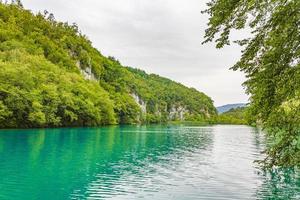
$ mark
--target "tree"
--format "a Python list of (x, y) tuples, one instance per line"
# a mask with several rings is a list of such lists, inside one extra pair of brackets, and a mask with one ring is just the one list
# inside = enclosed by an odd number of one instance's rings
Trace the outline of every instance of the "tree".
[[(30, 11), (21, 7), (16, 2), (4, 4), (0, 2), (0, 128), (56, 127), (61, 126), (97, 126), (106, 124), (129, 123), (164, 122), (168, 120), (170, 108), (176, 106), (186, 107), (192, 119), (199, 120), (198, 116), (205, 115), (205, 119), (217, 114), (210, 97), (194, 89), (188, 88), (180, 84), (165, 78), (128, 67), (122, 66), (120, 62), (113, 57), (104, 57), (80, 31), (78, 25), (59, 22), (47, 11), (35, 15)], [(143, 108), (147, 107), (147, 114), (141, 112), (140, 101), (143, 101)], [(132, 95), (138, 95), (140, 100), (136, 100)]]
[(251, 117), (266, 129), (270, 140), (270, 144), (266, 150), (267, 156), (264, 162), (268, 168), (276, 165), (283, 166), (300, 166), (300, 70), (300, 0), (213, 0), (208, 4), (208, 9), (202, 12), (209, 14), (209, 18), (208, 29), (206, 30), (204, 43), (214, 41), (218, 49), (230, 44), (230, 34), (232, 30), (246, 29), (251, 30), (250, 37), (235, 42), (244, 47), (241, 58), (231, 69), (243, 71), (246, 74), (247, 80), (244, 84), (250, 96), (251, 104), (249, 110)]

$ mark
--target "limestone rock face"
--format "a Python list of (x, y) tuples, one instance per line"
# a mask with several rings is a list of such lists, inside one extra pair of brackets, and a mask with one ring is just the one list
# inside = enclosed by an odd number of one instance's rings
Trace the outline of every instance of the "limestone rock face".
[(90, 80), (96, 80), (96, 78), (94, 74), (92, 72), (91, 67), (88, 67), (84, 69), (80, 69), (81, 74), (83, 75), (85, 79)]
[(77, 68), (79, 69), (81, 73), (84, 77), (86, 80), (97, 80), (95, 76), (92, 71), (91, 66), (89, 66), (85, 68), (82, 67), (80, 61), (77, 61), (76, 64)]
[(134, 99), (137, 104), (138, 104), (141, 109), (141, 111), (144, 115), (145, 114), (147, 113), (146, 102), (142, 100), (140, 96), (139, 97), (136, 93), (132, 93), (130, 94)]
[(208, 118), (212, 117), (211, 116), (208, 110), (204, 108), (203, 108), (200, 110), (203, 114), (204, 112), (204, 115)]
[(178, 119), (182, 121), (183, 119), (184, 121), (184, 117), (187, 112), (188, 114), (188, 110), (185, 107), (180, 105), (178, 106), (172, 105), (171, 109), (169, 111), (169, 120), (178, 120)]
[[(90, 62), (92, 61), (89, 61), (89, 65), (86, 67), (87, 66), (82, 66), (81, 62), (78, 60), (77, 59), (76, 66), (80, 71), (82, 75), (83, 75), (86, 80), (97, 80), (96, 76), (93, 74), (91, 65)], [(76, 57), (76, 53), (70, 50), (69, 53), (69, 55), (75, 58)]]
[[(162, 110), (158, 109), (158, 105), (154, 115), (161, 117), (161, 116), (163, 112), (167, 114), (167, 116), (170, 121), (177, 120), (183, 121), (185, 119), (185, 115), (189, 113), (189, 109), (188, 111), (185, 106), (179, 105), (172, 105), (170, 109), (168, 111), (166, 107), (165, 110)], [(147, 103), (137, 94), (133, 92), (130, 94), (139, 106), (141, 110), (142, 117), (145, 117), (147, 113)]]

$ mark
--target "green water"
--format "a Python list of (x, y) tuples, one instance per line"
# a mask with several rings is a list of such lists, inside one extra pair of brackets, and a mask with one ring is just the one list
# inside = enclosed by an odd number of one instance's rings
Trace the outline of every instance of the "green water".
[(264, 172), (252, 161), (261, 158), (260, 152), (264, 149), (263, 136), (253, 128), (245, 126), (215, 126), (209, 127), (179, 126), (135, 126), (92, 128), (16, 130), (0, 130), (0, 199), (7, 200), (105, 199), (147, 199), (156, 200), (165, 199), (169, 200), (212, 199), (300, 199), (300, 173), (292, 170), (276, 170), (269, 172)]

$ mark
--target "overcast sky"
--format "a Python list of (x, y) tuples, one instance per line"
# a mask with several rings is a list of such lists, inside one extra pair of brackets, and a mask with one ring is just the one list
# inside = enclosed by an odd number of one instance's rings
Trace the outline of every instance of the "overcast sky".
[(241, 84), (245, 79), (242, 73), (229, 70), (229, 67), (233, 65), (239, 58), (241, 49), (236, 44), (218, 51), (213, 44), (209, 44), (201, 45), (208, 17), (199, 12), (205, 9), (205, 0), (83, 0), (23, 0), (24, 7), (35, 12), (46, 10), (54, 14), (55, 18), (60, 21), (66, 21), (70, 23), (77, 23), (81, 31), (92, 41), (94, 46), (102, 52), (106, 56), (110, 55), (116, 57), (124, 65), (142, 69), (149, 73), (155, 73), (170, 78), (187, 86), (196, 88), (200, 91), (204, 92), (214, 100), (216, 106), (231, 103), (247, 102), (248, 98), (245, 94)]

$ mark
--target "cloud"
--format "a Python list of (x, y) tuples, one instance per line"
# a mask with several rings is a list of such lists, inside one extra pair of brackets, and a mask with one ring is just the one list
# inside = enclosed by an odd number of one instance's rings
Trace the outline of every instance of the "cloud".
[[(125, 65), (143, 69), (150, 73), (154, 73), (171, 78), (176, 81), (204, 92), (213, 98), (216, 105), (220, 105), (228, 103), (247, 102), (247, 97), (241, 84), (245, 79), (242, 73), (227, 70), (236, 62), (240, 55), (240, 47), (236, 46), (231, 46), (221, 50), (215, 49), (214, 44), (209, 44), (201, 45), (208, 17), (199, 12), (205, 9), (205, 2), (197, 0), (150, 0), (115, 0), (111, 1), (103, 0), (87, 0), (83, 1), (77, 0), (70, 1), (64, 0), (57, 1), (53, 0), (23, 0), (24, 5), (35, 12), (40, 11), (47, 10), (53, 13), (57, 19), (61, 21), (76, 22), (79, 26), (83, 33), (89, 37), (95, 47), (99, 49), (104, 55), (111, 55), (117, 58)], [(245, 36), (242, 32), (241, 34), (237, 36)]]

